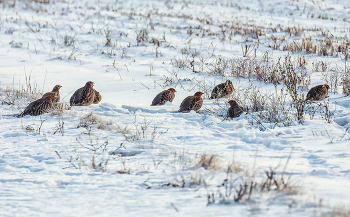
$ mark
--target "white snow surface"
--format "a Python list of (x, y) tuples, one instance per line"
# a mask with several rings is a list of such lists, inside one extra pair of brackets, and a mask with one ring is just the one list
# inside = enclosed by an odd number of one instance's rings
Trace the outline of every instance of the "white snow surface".
[[(307, 114), (302, 124), (295, 120), (291, 126), (264, 124), (264, 131), (250, 124), (248, 114), (232, 120), (224, 120), (222, 116), (209, 112), (207, 108), (217, 108), (217, 102), (227, 108), (227, 99), (210, 100), (207, 93), (203, 94), (204, 104), (200, 112), (178, 113), (179, 105), (186, 96), (192, 95), (206, 85), (211, 87), (230, 78), (236, 89), (249, 87), (252, 83), (268, 93), (284, 86), (263, 83), (254, 79), (227, 77), (200, 72), (195, 73), (189, 68), (176, 70), (172, 64), (173, 58), (182, 56), (183, 48), (188, 47), (215, 52), (216, 57), (242, 57), (241, 46), (248, 42), (257, 43), (244, 35), (234, 34), (230, 40), (208, 35), (202, 37), (188, 34), (191, 25), (194, 32), (199, 25), (218, 33), (223, 23), (253, 24), (267, 29), (279, 26), (323, 27), (335, 36), (349, 37), (350, 2), (337, 0), (312, 1), (308, 0), (292, 1), (275, 0), (213, 1), (132, 0), (128, 1), (87, 0), (27, 1), (12, 1), (0, 1), (0, 98), (6, 100), (6, 88), (26, 88), (28, 83), (45, 92), (50, 91), (57, 84), (63, 85), (60, 91), (62, 102), (68, 103), (72, 93), (90, 80), (95, 83), (94, 88), (102, 94), (102, 102), (86, 107), (73, 107), (59, 115), (50, 113), (39, 116), (16, 117), (33, 98), (18, 99), (14, 105), (0, 104), (0, 216), (242, 216), (300, 216), (329, 215), (333, 208), (339, 206), (350, 208), (350, 122), (350, 99), (342, 94), (340, 85), (337, 92), (329, 94), (329, 108), (334, 113), (329, 124), (319, 112), (312, 120)], [(230, 204), (224, 203), (218, 192), (225, 193), (225, 188), (220, 186), (227, 177), (227, 165), (234, 163), (241, 165), (242, 170), (253, 171), (258, 181), (266, 178), (265, 171), (277, 167), (280, 175), (283, 170), (286, 178), (290, 176), (292, 185), (298, 186), (298, 194), (275, 191), (253, 194), (251, 199), (235, 202), (232, 194), (229, 198)], [(309, 62), (306, 70), (311, 71), (311, 61), (326, 61), (336, 70), (336, 66), (344, 67), (344, 60), (340, 57), (323, 56), (303, 53), (291, 54), (294, 59), (303, 54)], [(271, 35), (293, 39), (288, 32), (279, 31), (259, 36), (258, 56), (270, 51)], [(158, 92), (171, 87), (177, 90), (174, 101), (161, 106), (149, 106)], [(202, 153), (218, 155), (220, 169), (206, 169), (198, 165)], [(79, 126), (83, 117), (91, 113), (98, 119), (96, 124), (86, 127)], [(325, 82), (322, 72), (316, 71), (311, 74), (311, 87)], [(142, 29), (148, 29), (148, 41), (137, 42), (137, 36)], [(273, 62), (289, 53), (286, 51), (273, 51)], [(173, 78), (174, 69), (180, 82), (166, 83), (167, 78)], [(229, 179), (239, 181), (243, 172), (233, 173)], [(162, 45), (158, 47), (149, 41), (152, 37), (162, 41)], [(208, 205), (208, 195), (215, 194), (215, 202)], [(114, 46), (105, 46), (107, 31), (110, 39)], [(320, 36), (316, 32), (304, 31), (305, 36)], [(74, 45), (65, 45), (65, 40), (73, 38)], [(333, 19), (318, 19), (319, 14)], [(202, 23), (201, 19), (210, 20), (210, 24)], [(91, 167), (93, 156), (96, 164), (95, 168)], [(91, 150), (97, 147), (106, 147), (95, 151)]]

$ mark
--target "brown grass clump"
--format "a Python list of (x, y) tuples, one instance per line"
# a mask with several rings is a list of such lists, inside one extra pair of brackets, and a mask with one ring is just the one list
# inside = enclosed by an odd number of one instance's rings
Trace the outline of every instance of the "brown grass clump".
[(209, 154), (203, 153), (201, 156), (200, 161), (196, 164), (201, 167), (202, 167), (207, 170), (216, 170), (220, 169), (220, 167), (219, 156), (214, 154)]

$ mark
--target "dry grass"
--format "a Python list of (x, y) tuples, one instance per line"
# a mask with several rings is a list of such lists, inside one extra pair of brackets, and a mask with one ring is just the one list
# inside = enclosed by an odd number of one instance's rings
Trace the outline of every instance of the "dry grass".
[(282, 170), (278, 169), (281, 168), (278, 166), (264, 171), (265, 177), (259, 176), (256, 169), (247, 167), (245, 167), (238, 171), (227, 170), (226, 177), (223, 181), (221, 185), (217, 186), (218, 188), (217, 194), (213, 193), (208, 193), (207, 197), (208, 201), (207, 205), (215, 203), (215, 196), (219, 197), (219, 203), (228, 204), (235, 202), (240, 202), (249, 201), (253, 197), (260, 197), (264, 194), (270, 192), (276, 192), (283, 193), (287, 195), (294, 195), (299, 194), (301, 189), (297, 182), (291, 180), (291, 175), (287, 175), (286, 170), (289, 161), (291, 157), (291, 153)]
[(55, 151), (58, 157), (64, 160), (69, 166), (62, 169), (73, 168), (80, 170), (84, 168), (88, 170), (93, 170), (99, 172), (106, 172), (108, 163), (110, 161), (110, 157), (108, 153), (108, 144), (109, 146), (108, 139), (102, 143), (99, 142), (98, 138), (92, 139), (92, 135), (91, 128), (87, 128), (88, 132), (81, 135), (88, 135), (89, 139), (87, 140), (90, 142), (84, 142), (82, 137), (77, 138), (76, 140), (81, 149), (88, 151), (83, 155), (80, 153), (76, 155), (65, 156), (65, 152), (61, 152)]
[(338, 206), (340, 207), (334, 207), (330, 214), (330, 217), (350, 217), (350, 210), (344, 208), (344, 207)]
[(221, 169), (220, 164), (219, 156), (214, 154), (209, 154), (203, 153), (200, 158), (199, 163), (198, 161), (197, 166), (202, 167), (207, 170), (216, 170)]
[(19, 84), (16, 88), (13, 84), (12, 86), (0, 87), (3, 94), (4, 100), (11, 103), (12, 104), (16, 104), (22, 101), (26, 101), (28, 100), (33, 101), (39, 99), (43, 95), (43, 91), (39, 88), (36, 82), (32, 82), (30, 76), (26, 78), (26, 84), (24, 85)]
[(350, 72), (346, 72), (344, 76), (343, 77), (342, 81), (343, 85), (343, 93), (345, 96), (349, 96), (350, 94)]
[[(300, 56), (294, 60), (288, 55), (283, 58), (279, 58), (275, 64), (266, 62), (266, 55), (261, 58), (256, 57), (236, 58), (228, 58), (218, 57), (214, 59), (205, 56), (203, 51), (201, 52), (186, 46), (185, 54), (180, 57), (174, 57), (171, 62), (174, 68), (171, 72), (174, 78), (177, 73), (177, 70), (187, 68), (196, 73), (206, 73), (210, 75), (216, 75), (225, 77), (244, 78), (251, 80), (256, 79), (265, 83), (284, 84), (291, 82), (295, 83), (298, 85), (306, 86), (310, 84), (310, 78), (305, 69), (305, 65), (307, 65), (306, 57)], [(293, 72), (293, 82), (289, 76), (289, 72)], [(169, 84), (175, 83), (167, 81)], [(171, 81), (175, 79), (167, 79)]]
[(25, 79), (25, 84), (21, 84), (20, 81), (15, 87), (15, 82), (10, 86), (0, 87), (0, 100), (2, 104), (6, 104), (12, 106), (14, 109), (19, 110), (19, 114), (23, 113), (22, 112), (22, 109), (26, 107), (28, 103), (36, 100), (41, 98), (43, 94), (43, 92), (36, 82), (37, 81), (32, 81), (31, 76), (26, 76)]

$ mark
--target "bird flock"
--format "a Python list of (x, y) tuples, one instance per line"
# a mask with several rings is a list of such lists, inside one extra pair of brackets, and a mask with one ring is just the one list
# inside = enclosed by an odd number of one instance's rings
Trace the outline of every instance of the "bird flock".
[[(56, 104), (60, 101), (60, 96), (59, 91), (62, 86), (57, 84), (53, 89), (53, 90), (44, 94), (41, 99), (31, 102), (18, 117), (22, 117), (26, 115), (30, 115), (34, 116), (49, 112), (53, 107)], [(93, 88), (94, 84), (92, 81), (88, 81), (85, 85), (74, 92), (70, 99), (70, 106), (88, 106), (92, 104), (98, 104), (102, 98), (101, 94)], [(202, 92), (197, 92), (193, 95), (185, 98), (180, 105), (178, 112), (189, 112), (193, 109), (197, 113), (203, 105)], [(213, 88), (210, 99), (229, 98), (234, 90), (233, 84), (229, 79), (226, 82), (219, 84)], [(306, 97), (305, 101), (319, 101), (328, 97), (328, 93), (329, 85), (325, 84), (316, 86), (310, 89)], [(172, 102), (174, 99), (176, 90), (172, 87), (167, 90), (165, 90), (156, 95), (151, 104), (151, 106), (159, 106), (164, 105), (167, 101)], [(228, 100), (230, 107), (227, 112), (227, 118), (235, 118), (240, 116), (244, 112), (244, 108), (238, 104), (235, 100)]]

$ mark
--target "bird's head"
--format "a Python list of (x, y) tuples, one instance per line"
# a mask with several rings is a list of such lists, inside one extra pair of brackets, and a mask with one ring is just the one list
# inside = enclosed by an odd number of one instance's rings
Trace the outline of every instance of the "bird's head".
[(85, 84), (88, 86), (93, 87), (94, 86), (94, 82), (90, 81), (89, 81)]
[(168, 90), (174, 93), (177, 91), (173, 88), (169, 88)]
[[(226, 83), (226, 85), (234, 87), (233, 86), (233, 85), (231, 81), (229, 80), (227, 80)], [(234, 88), (233, 87), (233, 89), (234, 89)]]
[(237, 104), (235, 100), (230, 100), (228, 103), (231, 105), (229, 106), (233, 106)]
[(59, 85), (55, 85), (55, 88), (54, 86), (53, 91), (57, 91), (61, 89), (60, 88), (63, 86)]
[(203, 93), (201, 92), (197, 92), (193, 95), (196, 96), (200, 96), (201, 97)]
[(328, 84), (323, 85), (327, 88), (328, 91), (330, 88)]

